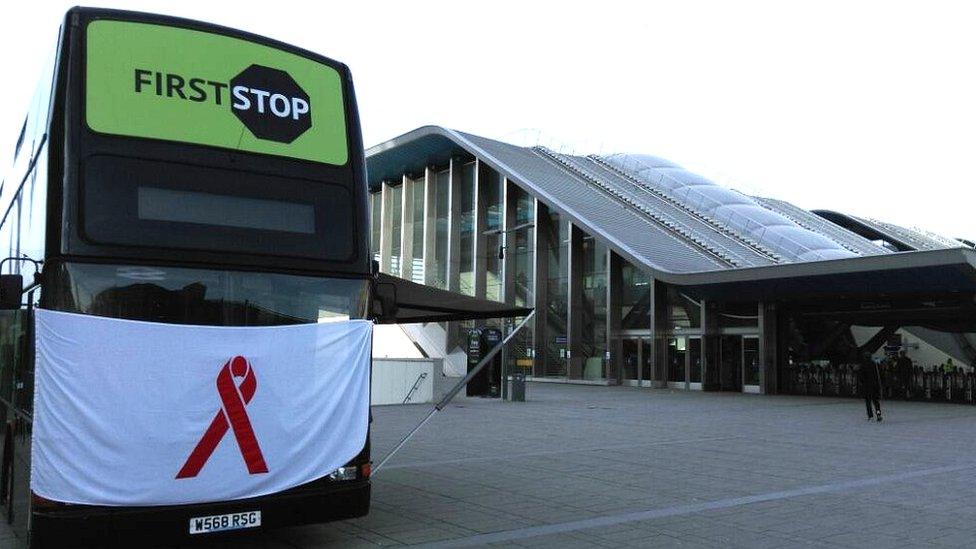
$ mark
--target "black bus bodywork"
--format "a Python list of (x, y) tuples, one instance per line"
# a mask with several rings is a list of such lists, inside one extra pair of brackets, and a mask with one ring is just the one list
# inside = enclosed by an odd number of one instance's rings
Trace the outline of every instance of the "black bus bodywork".
[[(47, 501), (30, 494), (29, 473), (33, 378), (32, 307), (130, 319), (187, 324), (250, 326), (317, 322), (324, 314), (363, 318), (369, 314), (371, 263), (368, 253), (367, 195), (359, 118), (349, 70), (344, 64), (276, 41), (218, 26), (182, 19), (122, 11), (74, 8), (65, 15), (54, 56), (18, 141), (15, 162), (0, 190), (0, 253), (5, 257), (28, 257), (44, 266), (36, 281), (32, 261), (8, 260), (3, 272), (24, 272), (26, 309), (0, 313), (0, 416), (4, 446), (0, 458), (0, 499), (5, 518), (36, 547), (88, 543), (99, 546), (131, 539), (171, 541), (188, 537), (189, 518), (261, 509), (262, 528), (363, 516), (369, 510), (369, 441), (350, 465), (352, 472), (341, 479), (325, 478), (280, 493), (248, 500), (162, 507), (96, 507)], [(98, 133), (86, 123), (86, 27), (93, 22), (109, 20), (145, 23), (228, 36), (295, 54), (335, 69), (341, 76), (348, 158), (340, 165), (184, 142)], [(226, 222), (217, 209), (208, 220), (207, 204), (246, 204), (279, 219), (299, 210), (315, 219), (295, 230), (276, 226), (277, 220)], [(153, 204), (172, 204), (162, 214), (142, 215), (139, 207), (148, 195)]]

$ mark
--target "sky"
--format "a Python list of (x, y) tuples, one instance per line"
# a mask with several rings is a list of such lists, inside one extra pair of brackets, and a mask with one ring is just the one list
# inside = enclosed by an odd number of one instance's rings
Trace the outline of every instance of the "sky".
[[(542, 144), (573, 153), (631, 152), (658, 155), (739, 191), (787, 200), (807, 209), (826, 208), (926, 229), (948, 236), (976, 239), (976, 32), (976, 10), (963, 2), (615, 2), (425, 2), (259, 2), (104, 0), (100, 6), (164, 13), (221, 24), (278, 39), (345, 62), (353, 72), (367, 147), (424, 125), (434, 124), (521, 144)], [(6, 167), (44, 59), (53, 46), (61, 16), (72, 2), (6, 2), (0, 25), (0, 166)]]

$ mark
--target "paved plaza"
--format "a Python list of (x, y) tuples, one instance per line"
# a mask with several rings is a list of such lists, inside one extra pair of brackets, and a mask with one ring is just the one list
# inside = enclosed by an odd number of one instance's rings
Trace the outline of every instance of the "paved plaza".
[[(976, 407), (947, 404), (892, 402), (885, 424), (866, 423), (862, 401), (819, 397), (767, 396), (531, 383), (525, 404), (461, 397), (440, 414), (374, 477), (372, 513), (364, 519), (286, 529), (222, 543), (202, 543), (194, 547), (283, 548), (419, 545), (432, 546), (508, 545), (538, 547), (770, 547), (793, 546), (862, 547), (972, 546), (976, 537)], [(374, 407), (374, 459), (378, 461), (428, 410), (428, 405)]]

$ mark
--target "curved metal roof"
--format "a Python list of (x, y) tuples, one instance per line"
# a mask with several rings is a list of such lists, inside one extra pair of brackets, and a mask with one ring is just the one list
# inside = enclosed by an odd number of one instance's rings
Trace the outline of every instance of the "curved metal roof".
[(859, 232), (888, 241), (903, 250), (932, 250), (965, 246), (963, 242), (945, 237), (934, 233), (908, 228), (875, 219), (865, 218), (828, 210), (814, 210), (812, 213)]
[(451, 157), (478, 158), (588, 233), (606, 242), (615, 252), (664, 282), (755, 298), (793, 292), (869, 293), (918, 291), (918, 281), (924, 279), (931, 291), (976, 292), (976, 249), (944, 248), (908, 253), (888, 253), (858, 235), (828, 221), (819, 226), (808, 211), (772, 199), (756, 199), (719, 186), (662, 159), (641, 155), (616, 155), (603, 158), (564, 155), (543, 149), (521, 147), (437, 126), (425, 126), (366, 150), (369, 184), (376, 191), (383, 180), (399, 181), (402, 174), (420, 174), (426, 166), (446, 163)]
[(891, 253), (891, 251), (858, 234), (833, 223), (809, 211), (805, 210), (785, 201), (762, 197), (752, 197), (757, 203), (790, 219), (801, 226), (830, 238), (843, 247), (860, 255), (875, 255)]
[(788, 261), (811, 261), (852, 257), (859, 255), (822, 235), (802, 227), (790, 219), (762, 206), (750, 197), (731, 189), (720, 186), (709, 180), (671, 163), (652, 156), (628, 154), (613, 154), (604, 159), (620, 170), (631, 173), (635, 177), (657, 187), (720, 223), (743, 235), (750, 237)]

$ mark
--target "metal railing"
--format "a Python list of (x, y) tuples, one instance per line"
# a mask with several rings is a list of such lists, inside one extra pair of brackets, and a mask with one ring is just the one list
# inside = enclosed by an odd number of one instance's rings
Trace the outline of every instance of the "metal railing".
[(403, 437), (399, 443), (372, 469), (374, 474), (380, 470), (416, 433), (438, 413), (444, 409), (456, 395), (462, 389), (485, 367), (489, 364), (496, 354), (500, 352), (532, 319), (535, 315), (535, 311), (532, 311), (497, 345), (487, 352), (475, 366), (469, 370), (466, 376), (453, 387), (441, 398), (421, 421)]
[[(900, 371), (882, 367), (881, 376), (885, 399), (961, 403), (976, 405), (976, 376), (973, 371), (965, 371), (959, 368), (946, 372), (940, 367), (926, 368), (914, 365), (910, 370)], [(858, 366), (853, 364), (828, 365), (824, 366), (800, 363), (784, 368), (781, 372), (781, 392), (788, 394), (845, 397), (863, 397), (859, 383)]]
[(415, 381), (413, 385), (407, 394), (402, 403), (405, 404), (409, 402), (414, 394), (420, 386), (420, 385), (428, 376), (427, 372), (422, 372)]

